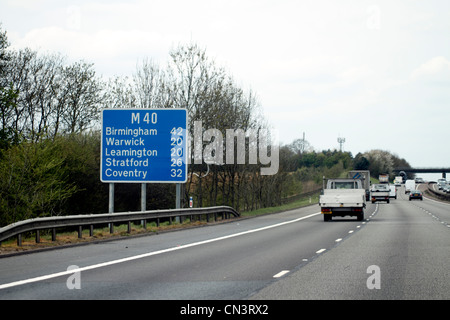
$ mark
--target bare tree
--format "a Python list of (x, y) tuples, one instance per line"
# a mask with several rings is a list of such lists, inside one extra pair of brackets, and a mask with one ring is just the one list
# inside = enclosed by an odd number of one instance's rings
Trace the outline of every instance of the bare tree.
[(53, 125), (52, 120), (56, 106), (55, 91), (59, 75), (59, 71), (63, 62), (63, 58), (59, 55), (40, 55), (35, 51), (28, 49), (24, 49), (11, 53), (11, 59), (8, 64), (8, 69), (7, 80), (18, 93), (13, 108), (9, 110), (9, 114), (5, 115), (9, 126), (19, 133), (33, 141), (39, 140), (44, 135), (48, 132), (49, 128)]
[(59, 102), (65, 105), (61, 119), (64, 126), (64, 132), (69, 133), (74, 133), (81, 132), (89, 128), (93, 122), (99, 119), (99, 113), (103, 97), (104, 84), (97, 78), (92, 64), (81, 61), (65, 67), (61, 71), (62, 79), (63, 83), (60, 90), (65, 91), (61, 96), (65, 98)]
[(17, 97), (17, 92), (9, 81), (7, 76), (8, 72), (8, 64), (11, 59), (10, 53), (8, 51), (9, 44), (6, 33), (0, 30), (0, 114), (1, 118), (0, 127), (0, 149), (5, 148), (9, 145), (15, 134), (12, 129), (8, 126), (10, 117), (12, 115), (12, 111), (14, 107), (14, 102)]
[(45, 137), (54, 137), (60, 133), (70, 133), (81, 132), (86, 129), (99, 118), (99, 109), (104, 87), (103, 82), (96, 77), (93, 65), (82, 61), (76, 62), (71, 65), (65, 65), (65, 59), (59, 54), (47, 54), (41, 55), (27, 48), (11, 53), (11, 58), (8, 64), (7, 80), (18, 93), (14, 103), (14, 108), (10, 108), (7, 112), (2, 112), (3, 122), (20, 134), (32, 141), (37, 141)]
[[(168, 68), (169, 83), (176, 107), (186, 107), (189, 113), (191, 130), (193, 131), (195, 121), (202, 121), (202, 131), (200, 136), (204, 137), (205, 131), (211, 128), (222, 133), (240, 131), (245, 133), (250, 130), (257, 132), (261, 128), (267, 128), (264, 118), (260, 113), (258, 99), (252, 91), (247, 92), (238, 86), (232, 78), (223, 69), (216, 66), (214, 62), (206, 56), (206, 52), (197, 46), (192, 44), (184, 46), (180, 46), (171, 52), (172, 60)], [(261, 206), (261, 186), (267, 180), (260, 176), (259, 165), (246, 163), (238, 163), (234, 147), (228, 150), (224, 144), (223, 154), (231, 154), (227, 161), (220, 158), (222, 150), (214, 150), (215, 152), (219, 151), (219, 157), (215, 154), (216, 163), (207, 166), (197, 164), (190, 167), (191, 178), (187, 188), (188, 193), (193, 187), (199, 204), (217, 205), (220, 198), (223, 204), (228, 204), (239, 207), (243, 198), (251, 198), (252, 205)], [(257, 147), (248, 137), (245, 140), (245, 147), (248, 155), (250, 149)], [(202, 149), (211, 142), (218, 138), (213, 136), (211, 141), (202, 141)], [(206, 170), (207, 176), (202, 175)], [(191, 185), (195, 180), (195, 186)], [(195, 136), (192, 131), (191, 136)], [(191, 163), (195, 163), (191, 158)]]
[(133, 77), (133, 86), (135, 99), (139, 108), (157, 108), (168, 107), (167, 96), (165, 92), (166, 83), (164, 71), (156, 64), (154, 62), (147, 59), (142, 61), (142, 64), (137, 66), (136, 72)]
[(132, 81), (127, 77), (116, 76), (107, 82), (105, 92), (104, 98), (102, 104), (102, 108), (137, 108), (137, 102), (136, 98), (134, 94), (134, 89)]

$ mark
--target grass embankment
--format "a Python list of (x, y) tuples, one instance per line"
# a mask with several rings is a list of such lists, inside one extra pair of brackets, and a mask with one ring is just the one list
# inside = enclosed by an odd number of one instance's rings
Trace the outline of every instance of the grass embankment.
[[(41, 232), (40, 237), (40, 243), (36, 243), (34, 233), (26, 234), (22, 239), (22, 246), (17, 246), (17, 242), (15, 238), (2, 242), (0, 246), (0, 254), (4, 254), (27, 251), (38, 249), (59, 247), (66, 245), (85, 243), (117, 238), (143, 234), (155, 234), (166, 231), (185, 228), (189, 228), (216, 223), (215, 221), (207, 223), (205, 218), (199, 221), (192, 221), (185, 219), (182, 223), (174, 221), (172, 223), (166, 222), (161, 222), (158, 227), (155, 222), (149, 222), (146, 229), (140, 224), (131, 223), (131, 232), (128, 234), (128, 224), (114, 225), (114, 233), (110, 233), (109, 227), (94, 229), (92, 237), (89, 234), (89, 230), (83, 230), (82, 239), (78, 238), (78, 231), (57, 233), (55, 242), (51, 240), (51, 234), (46, 232)], [(268, 214), (276, 213), (307, 206), (311, 204), (318, 203), (319, 194), (302, 198), (296, 201), (275, 207), (263, 208), (252, 211), (241, 213), (241, 217), (245, 218)], [(219, 218), (218, 223), (225, 221), (234, 221), (232, 220), (220, 220)]]
[(243, 217), (256, 216), (265, 214), (276, 213), (294, 209), (307, 206), (311, 204), (315, 204), (318, 203), (319, 199), (319, 195), (317, 192), (317, 194), (303, 198), (300, 199), (296, 201), (279, 206), (275, 207), (263, 208), (252, 211), (246, 212), (242, 212), (241, 215)]

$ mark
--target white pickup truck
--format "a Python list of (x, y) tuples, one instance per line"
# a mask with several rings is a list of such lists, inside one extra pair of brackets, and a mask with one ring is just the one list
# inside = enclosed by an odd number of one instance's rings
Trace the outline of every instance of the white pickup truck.
[(371, 202), (374, 203), (377, 201), (386, 201), (388, 204), (390, 201), (390, 188), (389, 184), (383, 183), (381, 184), (376, 184), (372, 185), (371, 192)]
[(328, 179), (326, 187), (322, 192), (319, 199), (319, 204), (325, 221), (331, 221), (333, 216), (356, 216), (359, 221), (363, 220), (364, 216), (364, 209), (366, 206), (366, 193), (364, 188), (363, 188), (361, 180), (357, 179), (343, 179)]

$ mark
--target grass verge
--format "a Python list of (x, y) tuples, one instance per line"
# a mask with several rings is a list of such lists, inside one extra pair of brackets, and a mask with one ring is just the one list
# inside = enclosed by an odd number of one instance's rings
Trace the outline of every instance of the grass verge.
[(290, 203), (275, 207), (261, 208), (253, 211), (245, 212), (241, 212), (241, 216), (244, 217), (249, 217), (261, 215), (266, 214), (276, 213), (290, 210), (318, 203), (319, 199), (319, 194), (314, 195), (306, 197)]

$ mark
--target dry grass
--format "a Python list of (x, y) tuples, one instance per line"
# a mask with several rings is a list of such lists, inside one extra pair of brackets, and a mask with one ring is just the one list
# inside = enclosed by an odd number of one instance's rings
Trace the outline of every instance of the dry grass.
[(155, 234), (161, 232), (183, 228), (194, 227), (207, 224), (207, 221), (197, 221), (191, 222), (188, 220), (182, 224), (173, 222), (172, 224), (164, 223), (161, 223), (158, 228), (155, 223), (151, 223), (147, 224), (147, 229), (145, 229), (141, 226), (132, 224), (131, 231), (129, 234), (127, 230), (128, 229), (127, 225), (114, 225), (114, 233), (110, 233), (109, 228), (94, 229), (92, 237), (89, 234), (89, 230), (83, 230), (82, 239), (78, 238), (78, 231), (59, 233), (56, 234), (56, 241), (51, 241), (51, 234), (48, 234), (41, 232), (40, 238), (40, 242), (36, 244), (34, 232), (22, 237), (22, 245), (18, 247), (16, 238), (2, 242), (0, 246), (0, 255), (18, 252), (23, 252), (32, 250), (64, 246), (67, 245), (84, 243), (133, 236), (141, 234)]

